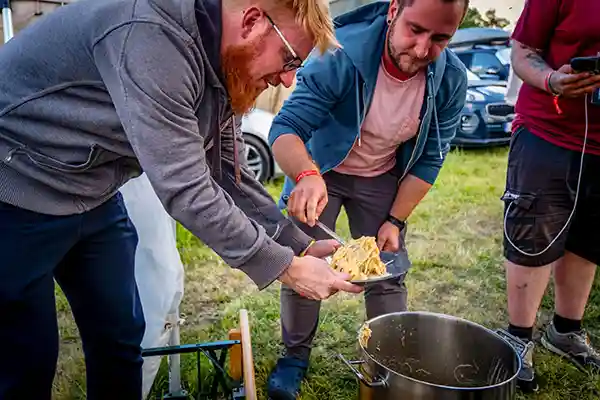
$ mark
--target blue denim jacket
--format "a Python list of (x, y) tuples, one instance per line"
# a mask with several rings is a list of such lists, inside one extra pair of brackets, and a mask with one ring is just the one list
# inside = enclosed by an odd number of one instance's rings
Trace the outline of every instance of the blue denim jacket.
[[(379, 67), (383, 53), (388, 25), (386, 20), (389, 2), (383, 1), (369, 4), (335, 18), (336, 36), (343, 47), (324, 54), (314, 52), (297, 74), (297, 86), (273, 121), (269, 136), (270, 146), (280, 135), (292, 133), (297, 135), (305, 142), (309, 152), (323, 173), (333, 169), (343, 162), (360, 136), (361, 127), (373, 96)], [(425, 95), (421, 111), (419, 131), (416, 136), (398, 147), (396, 171), (400, 182), (406, 174), (411, 174), (431, 184), (435, 182), (458, 126), (461, 111), (466, 100), (467, 80), (465, 65), (447, 48), (435, 62), (428, 66)], [(286, 200), (294, 186), (293, 181), (286, 177), (282, 195)], [(279, 201), (280, 208), (284, 208), (284, 203)]]

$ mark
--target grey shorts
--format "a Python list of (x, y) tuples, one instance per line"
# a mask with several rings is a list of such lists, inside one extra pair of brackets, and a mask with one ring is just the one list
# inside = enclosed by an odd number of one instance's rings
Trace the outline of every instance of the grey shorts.
[(581, 153), (565, 149), (552, 144), (533, 134), (525, 128), (520, 128), (514, 134), (510, 147), (505, 193), (502, 197), (504, 204), (504, 255), (507, 260), (519, 265), (533, 267), (547, 265), (559, 259), (567, 250), (591, 262), (600, 263), (600, 156), (585, 154), (577, 206), (573, 215), (569, 221), (574, 206), (581, 161)]

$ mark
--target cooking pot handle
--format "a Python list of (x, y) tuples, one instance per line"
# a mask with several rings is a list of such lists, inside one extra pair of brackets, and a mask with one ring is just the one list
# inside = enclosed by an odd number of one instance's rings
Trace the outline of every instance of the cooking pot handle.
[(350, 361), (346, 360), (342, 354), (338, 354), (338, 356), (363, 384), (370, 388), (374, 388), (381, 387), (383, 388), (387, 387), (387, 380), (379, 378), (375, 379), (372, 378), (368, 379), (358, 369), (354, 367), (354, 364), (361, 364), (365, 361)]

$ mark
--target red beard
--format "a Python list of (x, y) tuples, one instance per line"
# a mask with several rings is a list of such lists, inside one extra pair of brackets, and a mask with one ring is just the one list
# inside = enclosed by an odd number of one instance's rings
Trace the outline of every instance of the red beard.
[(221, 60), (222, 69), (224, 76), (231, 106), (234, 112), (239, 115), (247, 112), (252, 108), (257, 98), (265, 88), (256, 82), (251, 75), (250, 68), (252, 61), (258, 57), (259, 49), (261, 48), (262, 38), (253, 43), (242, 46), (230, 46), (224, 50)]

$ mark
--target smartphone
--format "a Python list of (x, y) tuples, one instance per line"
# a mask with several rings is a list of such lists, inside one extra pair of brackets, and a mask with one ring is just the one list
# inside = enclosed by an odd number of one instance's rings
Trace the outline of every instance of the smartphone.
[(592, 95), (591, 103), (595, 105), (599, 105), (600, 107), (600, 88), (597, 88)]
[(579, 72), (589, 72), (595, 74), (600, 74), (600, 56), (592, 56), (588, 57), (576, 57), (571, 60), (570, 64), (574, 71)]

